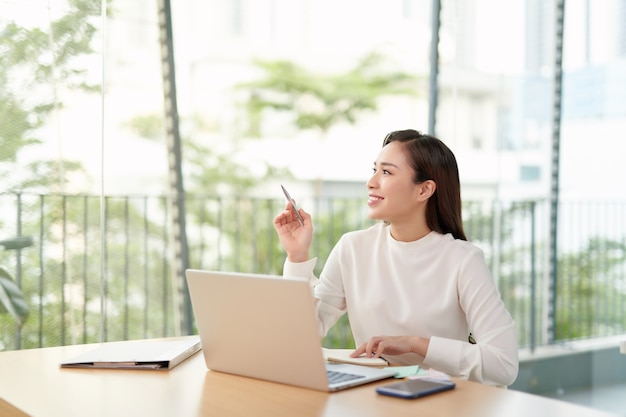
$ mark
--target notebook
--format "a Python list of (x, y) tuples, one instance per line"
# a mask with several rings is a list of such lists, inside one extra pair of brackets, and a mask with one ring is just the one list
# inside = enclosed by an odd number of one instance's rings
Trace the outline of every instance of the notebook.
[(327, 362), (336, 363), (347, 363), (370, 366), (385, 367), (389, 366), (389, 363), (383, 357), (374, 358), (376, 357), (370, 358), (363, 356), (355, 358), (349, 356), (353, 353), (354, 349), (322, 348), (323, 356)]
[(201, 349), (201, 344), (198, 336), (187, 336), (173, 339), (157, 339), (137, 340), (103, 343), (91, 350), (63, 361), (60, 367), (67, 368), (129, 369), (150, 369), (167, 370), (173, 368)]
[(266, 275), (194, 270), (189, 269), (186, 274), (193, 309), (207, 369), (323, 391), (335, 391), (394, 376), (394, 371), (368, 366), (326, 363), (323, 356), (312, 291), (306, 280)]

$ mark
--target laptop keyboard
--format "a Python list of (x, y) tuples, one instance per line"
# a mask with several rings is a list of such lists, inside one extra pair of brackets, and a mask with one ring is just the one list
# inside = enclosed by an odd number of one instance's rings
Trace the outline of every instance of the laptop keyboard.
[(342, 372), (327, 370), (327, 372), (329, 383), (334, 384), (338, 383), (358, 379), (365, 377), (362, 375), (358, 375)]

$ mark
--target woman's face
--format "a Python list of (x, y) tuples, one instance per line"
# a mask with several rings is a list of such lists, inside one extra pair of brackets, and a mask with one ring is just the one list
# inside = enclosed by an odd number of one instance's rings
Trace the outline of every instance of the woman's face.
[(407, 158), (404, 146), (401, 142), (392, 142), (382, 148), (374, 165), (373, 174), (367, 183), (369, 195), (368, 203), (369, 211), (368, 215), (372, 219), (387, 221), (391, 223), (411, 220), (417, 213), (417, 205), (425, 203), (419, 198), (420, 190), (420, 184), (413, 183), (414, 171)]

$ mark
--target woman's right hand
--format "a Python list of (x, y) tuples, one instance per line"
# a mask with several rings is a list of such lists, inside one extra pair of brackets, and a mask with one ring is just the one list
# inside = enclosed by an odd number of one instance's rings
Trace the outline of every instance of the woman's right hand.
[(275, 217), (273, 223), (274, 227), (277, 232), (282, 245), (287, 253), (287, 259), (291, 262), (306, 262), (309, 258), (309, 250), (312, 242), (313, 228), (311, 220), (311, 216), (302, 209), (299, 212), (303, 220), (303, 224), (301, 227), (292, 205), (289, 201), (284, 210)]

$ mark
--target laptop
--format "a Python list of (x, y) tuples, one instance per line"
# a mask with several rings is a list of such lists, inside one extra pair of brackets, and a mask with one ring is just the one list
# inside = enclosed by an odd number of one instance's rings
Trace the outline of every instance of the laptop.
[(393, 370), (350, 364), (331, 364), (324, 361), (312, 291), (307, 280), (267, 275), (196, 270), (190, 269), (185, 272), (206, 366), (212, 370), (323, 391), (336, 391), (395, 376)]

